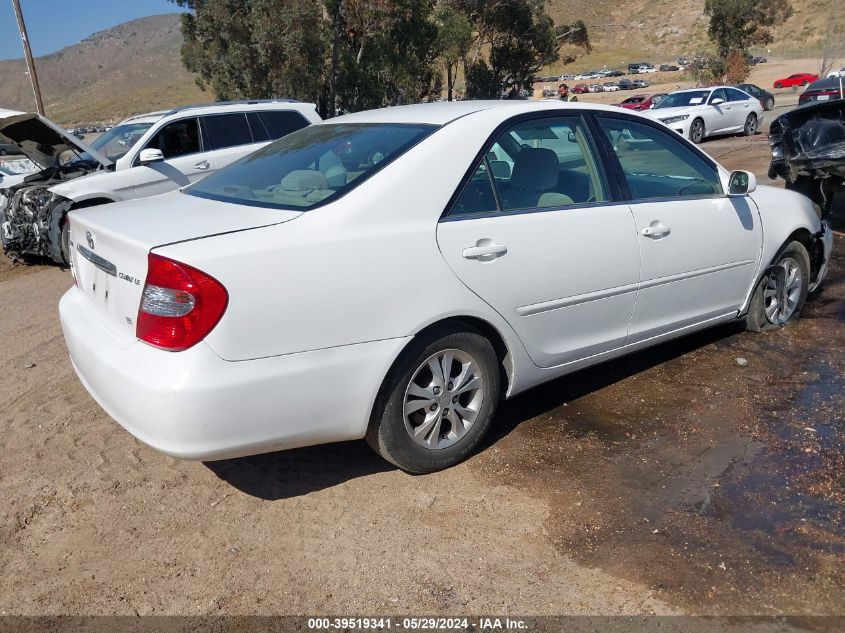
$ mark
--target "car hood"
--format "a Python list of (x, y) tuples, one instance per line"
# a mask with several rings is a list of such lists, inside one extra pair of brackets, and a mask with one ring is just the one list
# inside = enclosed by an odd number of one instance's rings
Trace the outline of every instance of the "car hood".
[(0, 141), (15, 144), (26, 156), (43, 169), (60, 166), (60, 155), (69, 150), (79, 153), (86, 153), (105, 168), (112, 164), (107, 158), (50, 120), (35, 113), (30, 113), (0, 109)]
[(655, 108), (648, 110), (645, 114), (650, 117), (657, 120), (688, 114), (692, 114), (695, 110), (695, 106), (680, 106), (682, 107), (660, 108)]

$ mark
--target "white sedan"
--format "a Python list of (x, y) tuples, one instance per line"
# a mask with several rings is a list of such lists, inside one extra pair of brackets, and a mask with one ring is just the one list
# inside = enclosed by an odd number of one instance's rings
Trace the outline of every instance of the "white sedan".
[(695, 143), (699, 143), (706, 137), (721, 134), (743, 133), (748, 136), (756, 134), (763, 116), (763, 107), (759, 100), (739, 89), (727, 86), (718, 86), (711, 88), (680, 90), (668, 94), (651, 110), (644, 112), (645, 115), (660, 121)]
[(493, 422), (499, 401), (576, 370), (720, 323), (744, 320), (751, 331), (777, 328), (797, 319), (807, 294), (825, 277), (833, 236), (808, 199), (794, 192), (759, 186), (750, 172), (728, 172), (692, 144), (649, 118), (609, 106), (560, 102), (468, 101), (397, 107), (346, 115), (299, 130), (180, 192), (71, 212), (70, 238), (74, 285), (60, 300), (61, 322), (73, 365), (86, 388), (112, 417), (140, 440), (174, 457), (208, 460), (364, 437), (379, 454), (409, 472), (427, 472), (453, 465), (471, 454)]

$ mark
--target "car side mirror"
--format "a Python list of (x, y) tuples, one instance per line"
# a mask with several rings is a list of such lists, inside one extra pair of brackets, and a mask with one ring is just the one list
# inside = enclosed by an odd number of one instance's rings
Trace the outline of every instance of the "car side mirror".
[(711, 100), (710, 104), (714, 106), (721, 104), (725, 101), (724, 100), (720, 98), (715, 98)]
[(139, 163), (142, 165), (158, 162), (164, 161), (164, 155), (160, 149), (147, 148), (141, 151), (139, 157)]
[(733, 171), (730, 175), (728, 183), (728, 194), (731, 196), (743, 196), (756, 191), (756, 176), (752, 173), (748, 171)]

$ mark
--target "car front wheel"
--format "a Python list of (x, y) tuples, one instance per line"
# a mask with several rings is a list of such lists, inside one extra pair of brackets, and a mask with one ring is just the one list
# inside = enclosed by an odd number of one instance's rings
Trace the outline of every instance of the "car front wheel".
[(492, 344), (477, 331), (469, 329), (442, 328), (414, 341), (396, 362), (385, 380), (376, 402), (366, 437), (371, 447), (384, 458), (409, 473), (427, 473), (453, 466), (469, 456), (487, 432), (498, 404), (501, 385), (500, 366)]
[(760, 332), (784, 326), (797, 320), (807, 296), (810, 272), (810, 260), (806, 249), (800, 242), (792, 241), (784, 248), (773, 263), (766, 271), (758, 284), (752, 297), (746, 321), (747, 329), (751, 331)]
[(689, 137), (692, 142), (696, 144), (701, 143), (705, 135), (705, 129), (704, 122), (700, 119), (695, 119), (692, 123), (690, 129)]
[(773, 97), (769, 97), (766, 102), (765, 106), (765, 110), (770, 111), (774, 108), (775, 102)]

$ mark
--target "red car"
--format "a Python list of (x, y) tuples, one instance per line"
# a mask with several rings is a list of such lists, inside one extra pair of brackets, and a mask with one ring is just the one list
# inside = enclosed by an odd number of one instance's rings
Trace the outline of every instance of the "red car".
[(575, 85), (573, 89), (573, 92), (577, 94), (582, 94), (590, 92), (589, 87), (587, 84), (580, 83)]
[(797, 73), (783, 79), (776, 80), (772, 86), (776, 89), (795, 86), (805, 86), (819, 79), (818, 74), (804, 73)]
[(650, 95), (638, 94), (640, 95), (634, 95), (626, 99), (618, 105), (621, 107), (627, 109), (638, 111), (649, 110), (654, 103)]

